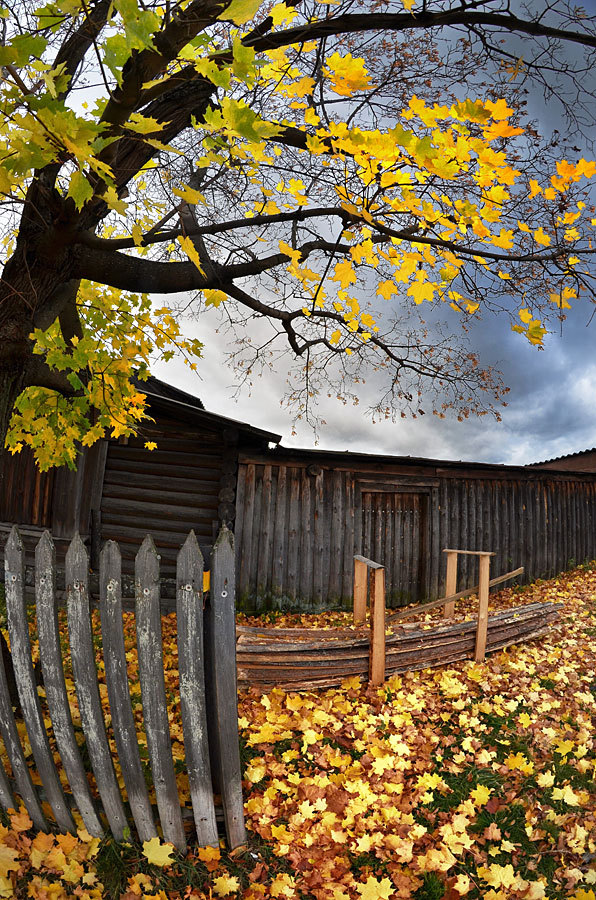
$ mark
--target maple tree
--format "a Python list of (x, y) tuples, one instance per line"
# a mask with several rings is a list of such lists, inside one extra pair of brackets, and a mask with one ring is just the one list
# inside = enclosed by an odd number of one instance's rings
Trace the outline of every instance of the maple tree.
[[(266, 359), (280, 336), (299, 361), (301, 381), (293, 397), (302, 406), (336, 369), (340, 397), (354, 395), (366, 364), (388, 375), (376, 408), (383, 413), (397, 404), (417, 410), (425, 383), (437, 385), (437, 414), (452, 405), (462, 416), (502, 396), (499, 380), (453, 342), (420, 323), (408, 324), (407, 309), (444, 302), (467, 316), (493, 301), (508, 305), (516, 329), (538, 345), (545, 331), (541, 309), (550, 305), (559, 314), (583, 292), (590, 293), (591, 211), (580, 191), (596, 170), (594, 161), (536, 156), (536, 135), (522, 123), (521, 108), (507, 105), (507, 80), (555, 69), (556, 44), (596, 47), (593, 20), (555, 1), (548, 14), (520, 16), (493, 0), (464, 4), (407, 0), (362, 8), (343, 2), (261, 4), (258, 0), (94, 0), (36, 6), (25, 0), (2, 6), (0, 172), (4, 230), (0, 304), (0, 443), (14, 452), (31, 446), (40, 467), (75, 462), (78, 445), (135, 431), (146, 412), (141, 385), (153, 358), (182, 352), (194, 368), (201, 343), (185, 336), (175, 303), (154, 308), (149, 295), (195, 292), (203, 305), (221, 307), (231, 321), (262, 318), (272, 330), (254, 342), (246, 368)], [(432, 86), (441, 53), (415, 43), (421, 33), (448, 35), (459, 27), (466, 37), (461, 60), (476, 59), (475, 40), (488, 60), (498, 58), (509, 71), (491, 96), (462, 98)], [(508, 45), (499, 50), (499, 33), (545, 43), (535, 59), (516, 58)], [(429, 77), (406, 99), (399, 83), (411, 85), (424, 59)], [(401, 36), (415, 49), (406, 53)]]

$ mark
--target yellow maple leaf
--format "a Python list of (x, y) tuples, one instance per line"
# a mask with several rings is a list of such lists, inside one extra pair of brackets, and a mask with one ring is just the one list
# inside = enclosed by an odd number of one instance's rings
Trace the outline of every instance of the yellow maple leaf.
[(185, 237), (178, 237), (177, 239), (183, 251), (202, 275), (206, 275), (203, 269), (198, 252), (192, 240), (188, 237), (184, 236)]
[(295, 896), (296, 891), (294, 878), (290, 875), (286, 873), (279, 873), (272, 882), (269, 888), (269, 893), (274, 897), (287, 898), (291, 898)]
[(327, 58), (324, 73), (329, 78), (331, 89), (336, 93), (342, 96), (352, 96), (355, 92), (369, 90), (374, 87), (370, 80), (362, 58), (353, 58), (351, 52), (343, 56), (337, 52)]
[(435, 283), (429, 280), (424, 269), (418, 271), (415, 281), (411, 284), (406, 293), (413, 298), (415, 303), (419, 305), (425, 301), (432, 302), (434, 298), (434, 293), (437, 287)]
[(576, 806), (580, 805), (579, 799), (578, 795), (574, 792), (570, 785), (566, 785), (562, 788), (554, 788), (552, 794), (553, 800), (560, 800), (570, 806)]
[(25, 809), (21, 808), (18, 813), (14, 811), (10, 816), (10, 826), (13, 831), (21, 832), (29, 830), (32, 826), (32, 820)]
[(261, 781), (265, 777), (267, 770), (265, 764), (254, 761), (246, 768), (245, 777), (250, 783), (255, 784)]
[(228, 896), (230, 894), (238, 892), (240, 885), (238, 879), (234, 876), (219, 876), (213, 880), (213, 890), (216, 895), (220, 897)]
[(206, 847), (199, 847), (197, 850), (197, 855), (201, 861), (206, 862), (211, 862), (220, 859), (221, 855), (219, 848), (215, 847), (208, 846)]
[(342, 289), (346, 289), (352, 283), (356, 282), (356, 277), (351, 262), (347, 259), (345, 259), (336, 264), (333, 276), (331, 276), (331, 280), (340, 282)]
[(534, 764), (530, 761), (520, 752), (516, 754), (510, 754), (505, 760), (505, 765), (511, 770), (517, 770), (527, 775), (532, 773), (534, 770)]
[(498, 888), (505, 887), (505, 888), (512, 887), (516, 882), (517, 878), (512, 864), (508, 864), (504, 866), (496, 864), (492, 864), (488, 866), (478, 866), (477, 871), (478, 875), (482, 878), (492, 887)]
[(375, 877), (371, 875), (364, 884), (357, 884), (356, 888), (361, 896), (362, 900), (388, 900), (395, 892), (395, 888), (392, 882), (389, 878), (384, 878), (380, 881)]
[(218, 18), (225, 21), (231, 21), (238, 25), (242, 25), (249, 21), (254, 17), (261, 4), (262, 0), (231, 0), (225, 10), (220, 14)]
[(207, 201), (204, 195), (200, 191), (196, 190), (185, 184), (183, 184), (181, 188), (174, 187), (171, 192), (191, 205), (195, 205), (199, 203), (206, 205)]
[(489, 798), (491, 793), (491, 789), (484, 785), (480, 784), (477, 788), (473, 789), (470, 794), (476, 806), (481, 806), (485, 805)]
[(453, 885), (454, 890), (455, 890), (461, 895), (467, 894), (470, 889), (471, 883), (469, 877), (465, 874), (459, 874), (456, 880)]
[(393, 294), (397, 293), (397, 286), (393, 280), (389, 279), (384, 281), (379, 284), (376, 291), (377, 295), (381, 296), (386, 300), (390, 300)]
[(548, 246), (551, 244), (551, 240), (550, 236), (546, 233), (542, 227), (541, 227), (534, 231), (534, 238), (536, 242), (544, 246)]
[(4, 844), (0, 844), (0, 876), (5, 877), (7, 876), (9, 871), (18, 871), (21, 865), (17, 861), (20, 855), (19, 850), (9, 847)]
[(175, 849), (173, 844), (169, 843), (162, 843), (158, 836), (143, 842), (143, 854), (150, 864), (162, 867), (171, 865), (174, 861), (171, 855)]
[(552, 771), (548, 771), (538, 774), (537, 779), (536, 779), (539, 786), (544, 787), (551, 787), (554, 783), (555, 779)]

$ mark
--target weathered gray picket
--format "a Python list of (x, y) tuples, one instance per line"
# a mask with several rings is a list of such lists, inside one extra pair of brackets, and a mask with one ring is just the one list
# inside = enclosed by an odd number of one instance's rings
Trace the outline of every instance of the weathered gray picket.
[(209, 758), (205, 692), (203, 620), (203, 579), (204, 561), (195, 536), (191, 531), (178, 555), (177, 562), (177, 631), (181, 709), (186, 759), (197, 837), (200, 844), (218, 846), (218, 841)]
[(147, 535), (136, 558), (135, 567), (136, 595), (136, 622), (139, 672), (141, 687), (146, 735), (157, 802), (164, 837), (180, 850), (185, 850), (186, 845), (172, 757), (164, 678), (160, 607), (159, 602), (159, 561), (153, 540)]
[(57, 606), (55, 602), (55, 548), (49, 532), (44, 532), (37, 546), (35, 556), (35, 583), (37, 603), (37, 620), (39, 647), (45, 691), (57, 745), (76, 803), (88, 832), (94, 836), (101, 836), (104, 830), (96, 811), (74, 732), (62, 663)]
[(112, 717), (114, 736), (131, 811), (141, 840), (149, 840), (157, 835), (147, 787), (142, 768), (137, 736), (130, 697), (122, 621), (121, 576), (121, 555), (116, 542), (107, 541), (100, 555), (100, 614), (108, 696)]
[(208, 635), (212, 667), (214, 743), (218, 768), (218, 783), (221, 791), (226, 830), (232, 846), (238, 846), (246, 841), (241, 785), (241, 771), (236, 722), (226, 712), (237, 702), (236, 637), (234, 618), (235, 602), (235, 556), (232, 532), (223, 525), (212, 552), (210, 624)]
[(54, 815), (59, 826), (65, 831), (74, 830), (74, 823), (63, 792), (53, 758), (43, 719), (34, 673), (24, 592), (24, 556), (22, 543), (15, 528), (11, 533), (5, 548), (6, 570), (8, 577), (6, 583), (6, 604), (11, 651), (17, 687), (35, 763)]
[[(101, 836), (107, 826), (119, 840), (134, 826), (141, 841), (159, 834), (145, 779), (131, 702), (123, 634), (121, 557), (117, 544), (108, 541), (100, 554), (99, 605), (107, 692), (117, 754), (128, 802), (126, 806), (118, 784), (101, 702), (90, 611), (88, 552), (78, 536), (72, 540), (66, 558), (65, 575), (68, 634), (77, 699), (94, 781), (85, 770), (76, 737), (66, 689), (57, 610), (55, 552), (49, 531), (44, 533), (36, 548), (35, 567), (36, 612), (42, 673), (52, 731), (71, 794), (61, 786), (38, 693), (32, 659), (23, 576), (23, 549), (17, 527), (13, 527), (5, 549), (5, 581), (9, 636), (19, 698), (34, 761), (44, 792), (39, 796), (18, 734), (4, 666), (0, 655), (0, 729), (12, 775), (11, 779), (0, 761), (0, 804), (5, 810), (15, 806), (15, 794), (22, 799), (37, 829), (46, 831), (52, 827), (41, 808), (41, 799), (48, 800), (58, 829), (72, 832), (75, 827), (70, 807), (77, 807), (90, 834)], [(198, 844), (217, 846), (218, 838), (213, 792), (215, 783), (221, 792), (228, 843), (233, 849), (245, 842), (238, 739), (235, 642), (235, 565), (232, 533), (223, 528), (213, 551), (207, 638), (203, 632), (203, 559), (193, 531), (178, 554), (176, 596), (180, 704), (187, 770)], [(135, 610), (139, 671), (145, 731), (161, 829), (164, 838), (184, 852), (186, 839), (173, 765), (164, 676), (160, 604), (159, 558), (152, 540), (148, 535), (137, 555), (135, 574)], [(206, 680), (212, 690), (212, 715), (207, 719)], [(216, 771), (210, 770), (210, 758), (217, 760)]]

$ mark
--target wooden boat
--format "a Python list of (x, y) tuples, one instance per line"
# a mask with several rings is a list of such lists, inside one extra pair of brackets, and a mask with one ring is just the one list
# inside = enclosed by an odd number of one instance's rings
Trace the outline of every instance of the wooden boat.
[[(286, 689), (312, 689), (339, 686), (344, 679), (353, 676), (365, 679), (369, 673), (371, 641), (369, 627), (350, 628), (310, 629), (237, 626), (237, 652), (238, 680), (241, 685), (269, 689), (276, 686)], [(478, 622), (470, 621), (433, 625), (403, 624), (394, 626), (385, 637), (385, 678), (407, 671), (449, 664), (459, 660), (474, 658)], [(540, 602), (501, 611), (489, 616), (486, 637), (486, 653), (492, 653), (514, 644), (538, 638), (546, 634), (558, 616), (559, 604)]]

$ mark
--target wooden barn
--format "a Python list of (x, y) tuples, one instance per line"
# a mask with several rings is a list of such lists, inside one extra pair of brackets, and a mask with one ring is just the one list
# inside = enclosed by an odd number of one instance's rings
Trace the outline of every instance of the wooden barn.
[[(526, 581), (553, 575), (572, 564), (596, 557), (596, 474), (550, 469), (308, 450), (289, 450), (279, 447), (264, 454), (242, 452), (239, 458), (236, 537), (240, 601), (247, 605), (258, 603), (315, 610), (334, 605), (350, 605), (354, 554), (360, 554), (386, 565), (387, 606), (397, 606), (442, 596), (445, 580), (444, 548), (495, 551), (490, 572), (496, 576), (524, 565)], [(477, 583), (477, 559), (460, 557), (458, 590)]]
[[(146, 424), (139, 439), (102, 441), (82, 453), (77, 472), (61, 469), (41, 475), (24, 453), (10, 459), (0, 503), (0, 541), (16, 521), (31, 552), (43, 528), (52, 530), (60, 562), (68, 540), (79, 530), (89, 548), (94, 569), (103, 540), (118, 540), (129, 572), (144, 533), (151, 532), (162, 557), (162, 575), (173, 575), (176, 552), (190, 528), (194, 529), (208, 560), (213, 538), (223, 521), (236, 531), (238, 602), (245, 609), (282, 608), (312, 611), (351, 604), (354, 553), (372, 558), (386, 566), (388, 606), (397, 606), (441, 596), (445, 580), (444, 548), (495, 551), (491, 572), (495, 576), (524, 565), (526, 580), (552, 575), (575, 562), (596, 557), (596, 472), (582, 468), (582, 453), (558, 467), (555, 461), (523, 467), (287, 448), (279, 446), (280, 436), (206, 411), (198, 399), (153, 379), (145, 385), (154, 422)], [(477, 583), (476, 558), (461, 557), (458, 590)], [(159, 444), (154, 452), (143, 448), (148, 439)]]
[[(60, 563), (70, 538), (78, 531), (90, 550), (92, 567), (96, 567), (100, 548), (105, 539), (117, 540), (122, 550), (124, 570), (132, 571), (134, 556), (145, 534), (151, 532), (160, 553), (163, 575), (173, 575), (177, 551), (190, 529), (194, 529), (200, 544), (207, 555), (222, 523), (234, 526), (238, 454), (241, 449), (250, 452), (266, 452), (269, 443), (279, 443), (280, 436), (206, 411), (198, 398), (151, 378), (141, 386), (149, 399), (149, 413), (155, 421), (142, 423), (142, 434), (135, 438), (101, 441), (82, 451), (76, 472), (63, 467), (42, 474), (36, 469), (31, 455), (24, 452), (10, 459), (0, 503), (0, 546), (13, 523), (18, 524), (28, 552), (32, 550), (43, 529), (51, 529)], [(158, 449), (150, 451), (143, 446), (148, 440), (157, 443)]]

